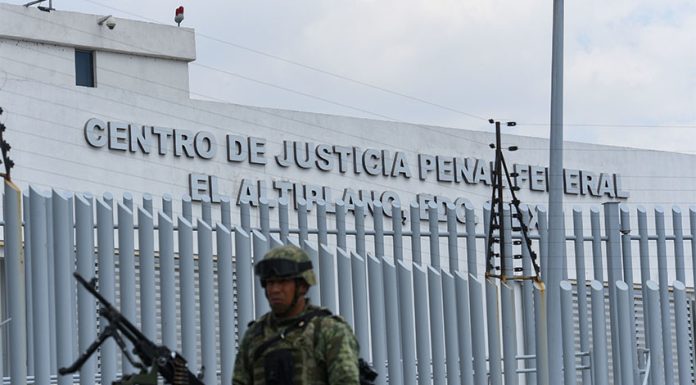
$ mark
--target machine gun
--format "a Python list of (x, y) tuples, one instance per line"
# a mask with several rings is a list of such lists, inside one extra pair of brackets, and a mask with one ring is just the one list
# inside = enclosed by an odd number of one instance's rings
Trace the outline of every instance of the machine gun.
[[(94, 281), (88, 282), (75, 271), (74, 276), (81, 285), (97, 298), (101, 306), (97, 312), (108, 321), (108, 325), (87, 349), (69, 368), (59, 368), (59, 374), (64, 375), (78, 371), (96, 350), (103, 343), (110, 337), (114, 339), (130, 363), (140, 369), (140, 373), (129, 375), (124, 375), (122, 379), (112, 383), (112, 385), (156, 385), (158, 373), (168, 384), (179, 385), (205, 385), (202, 381), (187, 368), (186, 361), (182, 356), (163, 345), (157, 345), (146, 337), (139, 329), (130, 322), (110, 303), (96, 290)], [(133, 345), (133, 353), (138, 356), (140, 362), (134, 360), (129, 352), (122, 336), (126, 337)]]

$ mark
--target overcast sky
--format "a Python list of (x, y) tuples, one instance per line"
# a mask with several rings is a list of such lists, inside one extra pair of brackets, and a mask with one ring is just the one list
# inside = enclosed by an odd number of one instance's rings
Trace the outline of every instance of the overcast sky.
[[(507, 119), (519, 122), (509, 133), (548, 137), (549, 131), (552, 12), (553, 0), (502, 1), (498, 0), (263, 0), (245, 1), (223, 0), (53, 0), (54, 8), (172, 24), (175, 7), (183, 5), (186, 11), (182, 25), (196, 29), (197, 59), (190, 67), (192, 97), (242, 104), (392, 120), (478, 130), (490, 130), (487, 118)], [(566, 140), (696, 153), (696, 3), (692, 0), (585, 0), (565, 2), (565, 67), (564, 116)], [(8, 2), (20, 4), (29, 0)]]

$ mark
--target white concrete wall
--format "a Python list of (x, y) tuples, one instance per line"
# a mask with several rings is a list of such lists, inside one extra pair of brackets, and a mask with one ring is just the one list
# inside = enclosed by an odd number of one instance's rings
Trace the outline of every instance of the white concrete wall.
[[(341, 198), (345, 189), (396, 192), (405, 206), (419, 193), (444, 196), (452, 200), (462, 197), (472, 201), (478, 207), (490, 198), (490, 188), (484, 184), (438, 182), (432, 172), (424, 182), (418, 178), (418, 154), (475, 158), (492, 161), (495, 155), (487, 145), (494, 140), (492, 134), (457, 128), (435, 127), (216, 103), (189, 99), (187, 62), (195, 58), (193, 30), (120, 20), (113, 31), (97, 26), (95, 16), (61, 12), (46, 13), (21, 7), (0, 5), (0, 104), (6, 111), (2, 118), (8, 127), (7, 137), (13, 146), (12, 156), (17, 164), (13, 177), (22, 187), (30, 184), (75, 191), (152, 193), (156, 197), (166, 193), (178, 196), (189, 192), (189, 174), (215, 175), (219, 181), (219, 193), (236, 198), (242, 178), (265, 181), (271, 190), (273, 180), (287, 180), (307, 185), (330, 186), (334, 200)], [(599, 173), (619, 174), (630, 197), (625, 202), (638, 205), (687, 206), (696, 202), (696, 156), (672, 153), (566, 142), (565, 167)], [(84, 125), (91, 118), (108, 121), (211, 133), (218, 141), (217, 155), (211, 160), (173, 156), (171, 142), (168, 155), (123, 152), (89, 146), (84, 137)], [(273, 156), (282, 153), (283, 140), (384, 150), (402, 153), (410, 166), (412, 178), (365, 175), (350, 172), (307, 170), (294, 166), (286, 168), (277, 165)], [(226, 161), (225, 137), (228, 133), (265, 139), (267, 165)], [(506, 135), (503, 144), (520, 146), (520, 151), (508, 154), (508, 165), (519, 163), (544, 167), (548, 162), (548, 140)], [(96, 88), (74, 87), (74, 46), (93, 47), (97, 52)], [(527, 204), (546, 204), (548, 194), (523, 187), (519, 197)], [(597, 205), (613, 198), (565, 195), (567, 205)], [(185, 44), (172, 43), (180, 38)]]

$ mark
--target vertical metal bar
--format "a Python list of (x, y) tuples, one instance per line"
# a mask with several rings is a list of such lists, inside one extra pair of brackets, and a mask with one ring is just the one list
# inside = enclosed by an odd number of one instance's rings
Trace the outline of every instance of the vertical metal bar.
[[(31, 221), (32, 223), (31, 212), (31, 201), (29, 191), (25, 191), (22, 195), (24, 206), (23, 216), (24, 220), (24, 271), (21, 273), (24, 274), (26, 307), (27, 337), (26, 343), (27, 349), (27, 365), (28, 375), (33, 376), (35, 372), (34, 363), (35, 359), (34, 350), (34, 323), (33, 306), (34, 297), (32, 280), (33, 271), (32, 240)], [(77, 309), (75, 305), (75, 314)], [(76, 337), (75, 342), (78, 342)]]
[(145, 211), (152, 216), (153, 214), (153, 202), (152, 195), (148, 193), (144, 193), (142, 197), (143, 203), (142, 201), (142, 206)]
[(613, 369), (613, 378), (615, 383), (622, 383), (629, 380), (621, 377), (622, 371), (621, 364), (622, 362), (620, 346), (618, 338), (620, 333), (619, 328), (618, 311), (615, 282), (623, 279), (619, 234), (620, 234), (618, 203), (614, 202), (608, 202), (603, 204), (604, 208), (605, 222), (605, 230), (607, 239), (606, 246), (607, 272), (608, 280), (610, 312), (610, 326), (611, 346)]
[(432, 360), (433, 372), (433, 382), (437, 384), (442, 384), (446, 383), (446, 378), (445, 374), (446, 370), (445, 359), (444, 327), (443, 316), (442, 283), (439, 270), (432, 267), (428, 267), (428, 279), (429, 309), (431, 337)]
[(285, 245), (288, 241), (289, 229), (289, 222), (288, 203), (287, 198), (280, 198), (278, 201), (278, 214), (279, 218), (280, 236), (281, 240)]
[(548, 250), (548, 218), (546, 208), (542, 205), (538, 205), (536, 208), (536, 212), (538, 220), (539, 246), (539, 256), (543, 280), (547, 281), (548, 273), (548, 257), (549, 259)]
[[(98, 199), (96, 204), (97, 214), (97, 235), (98, 253), (97, 257), (98, 261), (99, 291), (101, 295), (109, 301), (115, 303), (115, 277), (114, 244), (113, 196), (109, 193), (105, 193), (102, 199)], [(100, 349), (100, 360), (101, 378), (103, 383), (110, 383), (116, 380), (116, 374), (117, 370), (116, 365), (116, 346), (115, 342), (111, 340), (106, 340)], [(108, 321), (100, 317), (100, 330), (104, 330), (108, 325)], [(70, 235), (66, 232), (63, 236)], [(69, 269), (68, 265), (65, 269)]]
[(337, 235), (337, 247), (343, 250), (347, 250), (346, 222), (345, 215), (346, 217), (346, 212), (345, 203), (341, 200), (337, 200), (335, 203), (335, 215)]
[(234, 301), (232, 247), (231, 231), (223, 225), (218, 224), (215, 229), (217, 249), (217, 256), (218, 305), (219, 309), (218, 319), (220, 335), (220, 360), (222, 372), (220, 384), (232, 384), (233, 365), (235, 356), (235, 334)]
[(622, 360), (620, 367), (622, 372), (620, 377), (625, 381), (622, 383), (636, 383), (634, 380), (634, 364), (632, 358), (634, 349), (633, 345), (635, 340), (631, 337), (631, 328), (626, 326), (633, 322), (633, 311), (629, 307), (629, 287), (624, 281), (615, 281), (618, 310), (619, 324), (623, 326), (618, 329), (618, 338), (621, 351), (620, 359)]
[(57, 373), (57, 362), (56, 351), (57, 347), (56, 340), (56, 321), (55, 317), (56, 311), (55, 297), (52, 295), (52, 291), (55, 287), (55, 261), (54, 254), (53, 223), (53, 212), (51, 195), (45, 195), (46, 222), (45, 226), (46, 236), (46, 244), (47, 274), (48, 278), (47, 283), (49, 295), (48, 296), (49, 313), (50, 317), (48, 318), (49, 326), (49, 338), (48, 345), (50, 361), (50, 373)]
[[(523, 340), (523, 346), (522, 353), (528, 356), (535, 356), (537, 351), (536, 344), (536, 339), (534, 309), (534, 292), (533, 281), (529, 280), (524, 280), (521, 284), (522, 314)], [(522, 239), (521, 241), (522, 245), (521, 249), (523, 272), (524, 276), (531, 276), (536, 274), (533, 268), (530, 250), (524, 244), (528, 240)], [(527, 205), (521, 205), (521, 222), (525, 224), (530, 224), (530, 212)], [(534, 384), (538, 381), (536, 371), (528, 371), (525, 375), (526, 384)], [(524, 359), (524, 365), (526, 369), (534, 366), (534, 359)]]
[(155, 292), (156, 288), (155, 281), (154, 238), (154, 230), (153, 217), (146, 211), (142, 208), (138, 208), (138, 235), (139, 257), (139, 266), (140, 274), (139, 278), (140, 290), (140, 313), (142, 329), (143, 334), (152, 339), (156, 339), (155, 300)]
[[(387, 342), (385, 333), (386, 327), (384, 281), (383, 282), (381, 262), (377, 259), (369, 255), (368, 260), (368, 281), (370, 296), (369, 306), (370, 310), (370, 325), (371, 335), (373, 364), (379, 373), (385, 373), (387, 355), (386, 346)], [(380, 384), (386, 384), (384, 376), (381, 376), (376, 379)]]
[(331, 310), (334, 314), (338, 312), (337, 295), (336, 284), (337, 278), (335, 273), (336, 263), (334, 254), (332, 254), (326, 245), (321, 245), (318, 250), (320, 277), (321, 281), (320, 290), (321, 305)]
[(494, 280), (490, 278), (486, 280), (486, 310), (489, 359), (489, 379), (491, 385), (502, 385), (501, 351), (500, 348), (500, 316), (498, 304), (498, 289)]
[(297, 217), (298, 215), (299, 238), (299, 242), (302, 246), (308, 239), (308, 208), (306, 200), (300, 197), (297, 201), (298, 210)]
[[(416, 385), (417, 372), (416, 369), (415, 325), (414, 320), (414, 305), (413, 282), (412, 273), (407, 265), (402, 260), (396, 259), (397, 271), (399, 310), (399, 316), (403, 361), (403, 377), (404, 385)], [(459, 333), (463, 335), (469, 333)]]
[(361, 202), (356, 202), (354, 209), (355, 220), (356, 240), (355, 238), (356, 246), (356, 250), (358, 254), (364, 258), (367, 258), (366, 252), (365, 237), (365, 205)]
[[(665, 371), (671, 371), (672, 367), (665, 366), (663, 345), (659, 342), (662, 337), (662, 320), (658, 311), (654, 310), (649, 312), (650, 319), (648, 332), (650, 336), (650, 341), (653, 341), (650, 348), (650, 377), (652, 385), (662, 385), (666, 384), (665, 379)], [(658, 284), (649, 279), (646, 283), (648, 296), (647, 299), (649, 309), (660, 309), (660, 290)]]
[[(317, 281), (317, 283), (309, 293), (310, 302), (314, 304), (321, 304), (321, 289), (322, 285), (321, 280), (321, 269), (315, 269), (314, 271)], [(313, 266), (319, 266), (319, 258), (318, 251), (315, 246), (311, 244), (307, 241), (304, 241), (302, 248), (309, 256), (312, 262)], [(257, 302), (262, 298), (257, 296)], [(257, 287), (260, 287), (258, 282), (256, 282)], [(257, 318), (259, 315), (257, 309)], [(256, 255), (255, 253), (255, 261), (256, 259)]]
[(131, 193), (129, 192), (125, 192), (122, 197), (122, 202), (125, 207), (132, 212), (134, 211), (133, 208), (133, 197)]
[(489, 266), (487, 246), (489, 242), (491, 219), (492, 212), (490, 202), (486, 202), (483, 206), (483, 215), (484, 219), (483, 220), (485, 240), (484, 245), (486, 245), (486, 248), (484, 260), (485, 261), (484, 265), (485, 267), (484, 269), (487, 273), (489, 270)]
[[(54, 190), (52, 195), (54, 224), (53, 228), (54, 238), (55, 276), (56, 327), (57, 357), (58, 367), (66, 367), (72, 364), (73, 356), (73, 346), (72, 333), (75, 326), (74, 315), (71, 310), (72, 285), (71, 287), (72, 275), (73, 224), (68, 212), (72, 211), (70, 195)], [(58, 377), (58, 385), (73, 385), (73, 374)], [(7, 237), (10, 224), (7, 217), (8, 211), (5, 211), (5, 226), (6, 248), (4, 252), (8, 253), (8, 243), (14, 240)], [(113, 220), (111, 216), (111, 254), (113, 259)], [(13, 279), (9, 261), (10, 254), (5, 255), (8, 259), (8, 280)], [(109, 378), (107, 367), (103, 366), (102, 371), (103, 378)], [(20, 291), (9, 285), (9, 291), (14, 295)], [(99, 224), (104, 227), (108, 226), (106, 219), (101, 219)], [(102, 347), (102, 357), (110, 347), (106, 345)], [(11, 327), (11, 340), (15, 329)], [(100, 240), (99, 244), (101, 253), (101, 247), (104, 243)], [(111, 214), (111, 206), (106, 209)], [(10, 316), (15, 319), (11, 309)], [(11, 361), (10, 369), (15, 363)], [(113, 260), (111, 267), (113, 276)], [(100, 278), (100, 288), (103, 283)], [(17, 322), (22, 322), (23, 317)], [(12, 355), (15, 352), (11, 349)]]
[(593, 266), (593, 278), (601, 282), (604, 282), (602, 248), (602, 241), (600, 219), (600, 212), (598, 207), (594, 206), (590, 209), (591, 232), (592, 244)]
[(430, 261), (430, 265), (439, 270), (440, 268), (439, 236), (438, 209), (438, 207), (434, 201), (430, 201), (427, 208), (429, 225), (429, 229)]
[(190, 196), (186, 194), (184, 195), (183, 195), (181, 199), (182, 211), (182, 217), (187, 221), (192, 224), (193, 224), (192, 208), (192, 201)]
[(590, 285), (591, 291), (592, 336), (593, 344), (593, 370), (594, 376), (593, 381), (593, 385), (608, 385), (608, 368), (607, 345), (606, 323), (605, 314), (604, 288), (601, 282), (597, 280), (593, 280)]
[(261, 197), (259, 200), (259, 222), (260, 230), (266, 239), (270, 239), (270, 221), (269, 202), (267, 198)]
[(547, 314), (546, 300), (547, 294), (544, 283), (540, 281), (534, 281), (534, 297), (536, 328), (536, 345), (537, 349), (536, 358), (536, 366), (538, 385), (549, 385), (549, 373), (548, 364), (549, 366), (548, 353)]
[(476, 241), (476, 218), (474, 208), (468, 202), (465, 206), (465, 214), (466, 224), (465, 222), (467, 245), (467, 272), (473, 276), (477, 276), (477, 264)]
[[(126, 195), (124, 195), (124, 201), (117, 204), (118, 230), (119, 264), (119, 295), (121, 312), (125, 318), (132, 320), (136, 319), (135, 263), (134, 252), (134, 225), (133, 214), (126, 204)], [(122, 373), (129, 373), (134, 370), (133, 366), (126, 360), (122, 360)]]
[(411, 244), (412, 262), (415, 264), (420, 264), (422, 259), (421, 254), (421, 245), (420, 216), (420, 208), (417, 202), (411, 202), (409, 208), (410, 212), (410, 216), (411, 238)]
[(673, 232), (674, 234), (674, 249), (675, 263), (676, 281), (685, 282), (684, 250), (683, 228), (682, 221), (682, 214), (681, 209), (677, 206), (672, 207)]
[(375, 254), (377, 258), (381, 258), (385, 255), (384, 250), (384, 221), (383, 208), (382, 204), (378, 202), (374, 202), (373, 210), (373, 226), (375, 234), (374, 239)]
[(457, 319), (460, 326), (460, 330), (465, 331), (457, 333), (459, 352), (459, 361), (462, 384), (474, 384), (474, 379), (472, 341), (472, 332), (466, 331), (473, 331), (472, 326), (469, 299), (469, 290), (468, 281), (465, 276), (456, 271), (454, 275), (455, 279), (456, 301)]
[(643, 315), (645, 335), (645, 344), (647, 349), (651, 348), (650, 336), (647, 332), (650, 328), (649, 324), (650, 316), (648, 313), (651, 311), (648, 307), (649, 305), (647, 300), (648, 294), (646, 283), (651, 279), (650, 274), (650, 263), (649, 258), (650, 254), (649, 249), (649, 243), (647, 219), (647, 214), (646, 210), (642, 205), (637, 208), (639, 243), (640, 269), (641, 277), (641, 286), (643, 302)]
[(686, 385), (693, 384), (691, 377), (691, 364), (689, 344), (689, 332), (687, 308), (686, 290), (685, 285), (678, 280), (673, 282), (673, 289), (674, 309), (676, 328), (677, 354), (679, 381), (679, 385)]
[(445, 356), (447, 379), (446, 381), (448, 385), (457, 385), (461, 383), (459, 348), (458, 329), (459, 321), (457, 315), (457, 305), (455, 279), (453, 275), (441, 270), (442, 290), (443, 318), (444, 322), (444, 334)]
[(317, 218), (317, 248), (320, 249), (321, 245), (328, 245), (327, 217), (326, 216), (326, 205), (325, 200), (321, 199), (317, 201), (317, 214), (316, 212)]
[(391, 206), (392, 208), (392, 212), (393, 248), (393, 255), (394, 261), (403, 261), (403, 232), (402, 213), (401, 208), (398, 202), (392, 202)]
[(166, 193), (162, 195), (162, 210), (169, 218), (173, 218), (173, 206), (172, 197), (170, 194)]
[[(578, 320), (579, 326), (580, 348), (582, 353), (588, 352), (590, 348), (589, 339), (589, 333), (587, 307), (587, 289), (586, 274), (583, 224), (582, 209), (578, 207), (573, 207), (573, 225), (575, 238), (574, 245), (576, 268), (577, 291), (578, 303)], [(587, 384), (591, 383), (591, 374), (589, 370), (581, 370), (582, 383)], [(581, 366), (590, 366), (589, 356), (581, 356)]]
[[(11, 182), (6, 180), (4, 184), (3, 209), (4, 231), (7, 284), (8, 291), (12, 293), (8, 298), (9, 315), (12, 319), (9, 325), (9, 345), (10, 353), (9, 357), (10, 367), (9, 373), (13, 384), (26, 385), (27, 381), (27, 337), (26, 294), (24, 265), (25, 261), (22, 249), (22, 224), (21, 193), (18, 187)], [(70, 355), (63, 360), (70, 361)]]
[[(78, 194), (75, 201), (76, 223), (76, 235), (77, 271), (84, 277), (88, 279), (94, 276), (94, 240), (93, 236), (94, 224), (92, 205), (93, 196), (86, 194)], [(96, 338), (96, 302), (93, 296), (83, 289), (77, 291), (78, 301), (78, 329), (79, 335), (78, 344), (80, 352), (84, 352)], [(80, 368), (80, 385), (94, 384), (97, 359), (93, 356)], [(48, 372), (44, 382), (40, 378), (40, 367), (37, 362), (36, 371), (36, 382), (48, 384)], [(33, 250), (34, 256), (38, 257), (37, 250)], [(32, 200), (32, 207), (39, 203)], [(34, 258), (35, 263), (39, 258)], [(35, 335), (35, 338), (41, 336)]]
[(691, 235), (691, 246), (692, 266), (693, 280), (693, 284), (696, 288), (696, 206), (691, 206), (689, 209), (690, 233)]
[[(381, 259), (384, 290), (384, 306), (388, 364), (389, 384), (404, 384), (404, 378), (402, 360), (401, 333), (399, 319), (399, 292), (397, 288), (396, 266), (385, 258)], [(378, 210), (375, 205), (375, 212)]]
[(563, 354), (563, 363), (564, 383), (567, 385), (576, 385), (577, 381), (577, 377), (575, 365), (575, 353), (574, 336), (572, 292), (572, 284), (568, 281), (560, 281), (561, 309), (562, 332)]
[(245, 232), (250, 233), (251, 229), (251, 212), (250, 203), (247, 201), (241, 201), (239, 207), (240, 205), (240, 223), (241, 227)]
[(655, 207), (655, 215), (657, 239), (657, 248), (658, 270), (661, 313), (662, 320), (661, 324), (665, 374), (665, 384), (674, 384), (673, 364), (672, 349), (670, 312), (669, 305), (669, 298), (668, 277), (667, 270), (668, 268), (666, 250), (666, 234), (664, 219), (664, 210), (660, 207)]
[[(631, 237), (630, 214), (628, 208), (624, 205), (620, 205), (620, 226), (623, 261), (623, 272), (624, 282), (626, 282), (628, 287), (628, 306), (630, 310), (629, 316), (630, 320), (629, 326), (631, 341), (636, 341), (635, 308), (633, 285), (634, 281), (633, 274), (633, 260), (631, 244)], [(638, 383), (640, 379), (638, 369), (638, 354), (637, 349), (632, 349), (630, 358), (633, 377), (633, 382)]]
[(514, 289), (510, 284), (501, 281), (502, 326), (503, 346), (504, 372), (505, 385), (518, 385), (519, 379), (517, 372), (517, 343), (515, 310)]
[(353, 312), (354, 308), (353, 299), (351, 265), (351, 257), (346, 251), (340, 248), (337, 248), (337, 260), (338, 284), (339, 314), (355, 329), (355, 324)]
[(446, 205), (447, 231), (448, 235), (448, 246), (449, 266), (449, 270), (452, 274), (460, 269), (459, 265), (458, 250), (458, 240), (456, 214), (456, 209), (452, 203), (448, 202)]
[(176, 290), (174, 244), (174, 227), (171, 219), (161, 210), (158, 214), (159, 259), (160, 269), (160, 292), (161, 314), (161, 330), (162, 340), (165, 345), (172, 347), (177, 347), (177, 325), (176, 318), (177, 314), (176, 299)]
[[(221, 222), (223, 226), (231, 231), (233, 230), (231, 219), (231, 202), (229, 196), (220, 196), (220, 210)], [(171, 214), (170, 217), (171, 219)]]
[[(265, 294), (265, 290), (261, 287), (260, 280), (254, 278), (254, 298), (255, 318), (258, 318), (270, 310), (270, 306), (267, 301)], [(261, 260), (268, 250), (268, 241), (258, 230), (251, 230), (253, 250), (253, 261), (256, 263)], [(316, 250), (313, 250), (308, 254), (316, 256)], [(313, 259), (314, 266), (318, 266), (316, 259)], [(310, 291), (310, 298), (312, 295), (312, 291)]]
[(361, 347), (363, 354), (368, 354), (370, 345), (369, 322), (368, 293), (365, 260), (360, 256), (353, 252), (351, 255), (351, 267), (353, 291), (355, 332), (359, 343)]
[(237, 228), (235, 232), (235, 266), (237, 302), (237, 314), (238, 334), (237, 338), (240, 342), (248, 326), (248, 323), (254, 320), (253, 297), (253, 292), (254, 288), (251, 246), (251, 240), (249, 234), (242, 229)]
[(512, 277), (514, 274), (514, 263), (512, 247), (511, 215), (510, 209), (510, 205), (504, 205), (503, 212), (503, 219), (500, 225), (503, 236), (502, 238), (503, 242), (500, 246), (502, 251), (501, 258), (504, 261), (503, 265), (505, 270), (500, 272), (507, 277)]
[(564, 270), (566, 263), (565, 233), (563, 209), (564, 178), (563, 157), (563, 86), (564, 78), (563, 74), (564, 26), (564, 0), (553, 0), (552, 66), (551, 83), (550, 146), (548, 177), (549, 192), (548, 196), (549, 210), (548, 241), (548, 263), (547, 274), (544, 279), (547, 284), (548, 295), (547, 300), (549, 323), (549, 379), (552, 384), (559, 384), (561, 380), (561, 359), (560, 355), (562, 334), (559, 327), (558, 316), (560, 312), (560, 282), (566, 274)]
[(474, 275), (469, 274), (469, 293), (471, 324), (471, 330), (478, 332), (472, 334), (473, 360), (474, 380), (474, 384), (484, 384), (488, 383), (488, 379), (486, 367), (486, 346), (485, 335), (483, 331), (485, 328), (483, 298), (483, 290), (481, 281), (477, 279)]
[(198, 281), (199, 287), (200, 319), (201, 348), (202, 364), (205, 369), (203, 381), (212, 382), (217, 381), (215, 325), (214, 284), (213, 258), (212, 237), (212, 229), (207, 223), (200, 219), (197, 221), (198, 241), (199, 271), (199, 277)]
[(431, 345), (430, 336), (428, 294), (427, 296), (428, 286), (427, 277), (425, 268), (413, 263), (414, 299), (415, 309), (416, 344), (417, 358), (418, 385), (428, 385), (432, 383), (431, 354)]
[(182, 351), (188, 362), (187, 363), (190, 370), (198, 371), (198, 357), (196, 344), (197, 338), (195, 317), (196, 311), (195, 288), (195, 266), (193, 254), (193, 233), (192, 224), (182, 215), (177, 219), (178, 231), (179, 260), (180, 299), (181, 315), (181, 331)]

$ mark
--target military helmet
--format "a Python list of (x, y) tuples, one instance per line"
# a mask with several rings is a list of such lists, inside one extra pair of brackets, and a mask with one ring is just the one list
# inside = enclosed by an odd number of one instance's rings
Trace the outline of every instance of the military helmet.
[(261, 261), (255, 264), (255, 273), (260, 279), (262, 284), (265, 288), (265, 280), (272, 278), (302, 278), (309, 286), (316, 285), (316, 278), (313, 269), (312, 263), (307, 253), (297, 247), (289, 245), (274, 248), (266, 253)]

